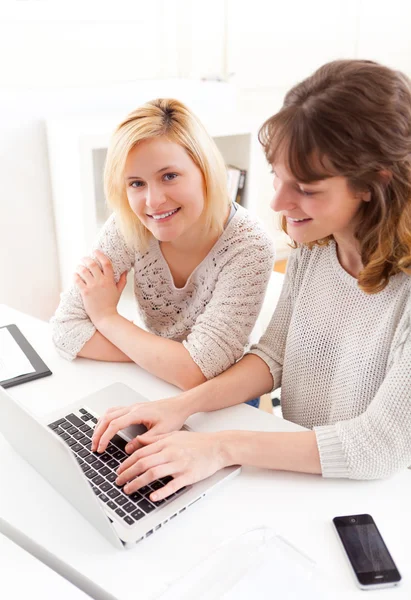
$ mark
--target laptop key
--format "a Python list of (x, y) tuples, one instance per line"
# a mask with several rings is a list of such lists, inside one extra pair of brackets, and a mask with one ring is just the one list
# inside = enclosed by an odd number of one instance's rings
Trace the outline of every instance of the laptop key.
[(95, 462), (98, 460), (94, 455), (90, 454), (89, 454), (87, 450), (83, 450), (86, 452), (85, 461), (90, 464), (91, 464)]
[(134, 524), (134, 520), (128, 515), (126, 515), (123, 519), (128, 525), (132, 525)]
[(118, 448), (110, 443), (108, 447), (106, 448), (106, 452), (112, 455), (117, 452), (118, 452)]
[(72, 446), (72, 450), (77, 453), (78, 452), (83, 449), (83, 446), (77, 442), (76, 444)]
[[(107, 466), (103, 466), (103, 468), (100, 468), (99, 471), (101, 475), (106, 476), (111, 473), (110, 469)], [(103, 463), (99, 463), (102, 465), (103, 465)]]
[(86, 414), (88, 412), (85, 408), (81, 408), (80, 410), (79, 408), (79, 412), (82, 414)]
[(65, 421), (65, 419), (63, 418), (60, 419), (48, 425), (48, 427), (52, 429), (56, 429), (59, 425)]
[(61, 435), (61, 439), (64, 439), (62, 440), (66, 441), (71, 438), (70, 437), (66, 432), (65, 432)]
[(80, 427), (79, 428), (80, 430), (85, 433), (88, 431), (92, 431), (92, 429), (85, 423)]
[[(106, 475), (106, 479), (112, 483), (114, 483), (117, 478), (118, 477), (116, 473), (110, 472)], [(105, 469), (107, 469), (108, 470), (106, 466)]]
[(147, 514), (151, 512), (155, 509), (155, 506), (145, 498), (144, 498), (136, 504)]
[(93, 483), (95, 485), (99, 485), (104, 482), (104, 478), (99, 475), (98, 476), (94, 478)]
[(72, 435), (78, 431), (78, 429), (76, 427), (72, 426), (66, 431), (71, 435)]
[(120, 506), (121, 506), (125, 505), (128, 501), (128, 500), (124, 495), (120, 494), (119, 496), (115, 498), (115, 502)]
[(139, 509), (136, 509), (135, 511), (131, 513), (131, 515), (136, 521), (140, 519), (145, 516), (144, 512)]
[(136, 508), (135, 504), (129, 501), (129, 502), (123, 505), (123, 509), (129, 513), (133, 512)]
[(78, 431), (72, 436), (76, 439), (79, 440), (84, 437), (84, 436), (83, 432), (79, 431)]
[(71, 427), (71, 423), (67, 421), (64, 421), (64, 422), (60, 424), (60, 427), (65, 430), (70, 428)]
[(99, 496), (103, 493), (96, 487), (92, 486), (92, 488), (94, 492), (97, 496)]
[(57, 427), (57, 428), (53, 430), (56, 434), (60, 435), (65, 432), (64, 431), (64, 430), (59, 427)]
[(98, 475), (98, 473), (93, 469), (91, 469), (85, 473), (87, 478), (90, 479), (92, 479)]
[(111, 440), (112, 443), (119, 448), (119, 449), (124, 451), (125, 447), (126, 446), (128, 442), (116, 434), (115, 434)]
[(89, 456), (89, 454), (86, 449), (82, 448), (78, 453), (81, 458), (85, 458)]
[(108, 507), (114, 510), (116, 510), (117, 506), (116, 505), (113, 501), (109, 501), (107, 504)]
[(117, 508), (115, 511), (117, 515), (120, 515), (118, 516), (122, 517), (126, 516), (126, 514), (121, 508)]
[(111, 468), (112, 469), (117, 469), (120, 464), (117, 460), (113, 459), (111, 459), (111, 460), (107, 462), (107, 466)]
[(91, 419), (89, 420), (95, 424), (97, 424), (98, 421), (96, 417), (94, 417)]
[(107, 492), (112, 489), (113, 489), (111, 485), (107, 482), (105, 482), (99, 486), (100, 488), (103, 492)]
[(131, 501), (136, 502), (144, 498), (143, 497), (139, 492), (133, 492), (129, 497)]
[(77, 416), (72, 413), (68, 415), (67, 414), (66, 419), (69, 421), (74, 425), (78, 427), (84, 424), (83, 423)]
[(118, 496), (120, 496), (120, 492), (117, 490), (113, 488), (107, 494), (109, 497), (113, 499), (117, 497)]
[(155, 481), (150, 484), (153, 490), (157, 490), (165, 486), (164, 485), (162, 482), (158, 481)]
[(108, 454), (104, 452), (104, 453), (99, 455), (99, 458), (102, 462), (107, 463), (113, 458)]
[(118, 450), (112, 455), (113, 457), (113, 458), (119, 461), (122, 461), (126, 459), (127, 457), (127, 455), (119, 450)]
[(149, 486), (144, 486), (138, 490), (141, 495), (145, 496), (153, 491)]
[(72, 447), (78, 442), (72, 438), (71, 438), (67, 440), (67, 444), (71, 447)]
[(107, 501), (108, 503), (109, 499), (106, 495), (102, 493), (99, 497), (99, 499), (106, 503)]

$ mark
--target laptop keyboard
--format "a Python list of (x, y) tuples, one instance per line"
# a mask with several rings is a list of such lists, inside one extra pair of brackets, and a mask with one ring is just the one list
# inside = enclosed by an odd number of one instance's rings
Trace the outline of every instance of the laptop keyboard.
[(98, 498), (129, 526), (133, 525), (142, 518), (183, 492), (185, 487), (165, 499), (157, 502), (150, 501), (149, 496), (153, 491), (162, 487), (172, 480), (171, 476), (157, 480), (129, 495), (125, 494), (122, 487), (118, 487), (115, 483), (118, 467), (129, 455), (125, 453), (125, 447), (128, 443), (121, 437), (115, 434), (104, 453), (100, 454), (91, 451), (91, 439), (98, 419), (85, 408), (80, 408), (76, 414), (72, 413), (48, 425), (70, 448)]

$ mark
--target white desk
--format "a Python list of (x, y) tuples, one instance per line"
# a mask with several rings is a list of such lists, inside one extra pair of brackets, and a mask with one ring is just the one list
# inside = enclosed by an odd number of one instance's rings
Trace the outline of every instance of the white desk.
[[(403, 585), (397, 588), (373, 592), (373, 598), (379, 596), (389, 599), (411, 598), (411, 565), (409, 559), (411, 539), (411, 521), (409, 517), (409, 499), (411, 495), (411, 472), (407, 470), (388, 480), (367, 482), (328, 480), (313, 476), (248, 469), (154, 535), (131, 550), (122, 552), (114, 549), (60, 496), (0, 438), (0, 476), (11, 484), (0, 495), (0, 513), (13, 529), (23, 533), (18, 542), (96, 599), (146, 600), (157, 597), (175, 579), (227, 538), (261, 525), (269, 526), (316, 561), (318, 575), (330, 589), (326, 597), (363, 597), (355, 585), (332, 528), (331, 519), (336, 515), (367, 512), (373, 515), (403, 576)], [(52, 370), (53, 376), (11, 388), (8, 392), (39, 414), (44, 414), (115, 381), (122, 381), (151, 399), (173, 395), (177, 390), (130, 364), (107, 364), (83, 359), (68, 363), (57, 356), (50, 340), (48, 325), (3, 306), (0, 310), (0, 324), (16, 323)], [(228, 409), (234, 428), (261, 430), (296, 430), (296, 425), (243, 405)], [(204, 430), (218, 428), (219, 412), (191, 417)], [(275, 597), (275, 565), (273, 565), (273, 597)]]
[(53, 600), (57, 598), (61, 600), (87, 600), (88, 596), (24, 550), (0, 533), (0, 596), (9, 600), (21, 600), (26, 597), (32, 600)]

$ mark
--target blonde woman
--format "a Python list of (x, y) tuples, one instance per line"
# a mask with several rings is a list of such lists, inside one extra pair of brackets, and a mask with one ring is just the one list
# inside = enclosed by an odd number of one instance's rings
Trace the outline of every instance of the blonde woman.
[[(117, 128), (109, 146), (105, 171), (105, 190), (108, 203), (114, 212), (101, 231), (92, 256), (84, 257), (74, 276), (74, 285), (62, 295), (59, 307), (52, 321), (54, 343), (63, 357), (73, 360), (76, 356), (107, 361), (132, 361), (157, 376), (185, 390), (193, 387), (221, 373), (241, 357), (260, 310), (274, 261), (272, 244), (259, 223), (242, 207), (231, 203), (228, 198), (226, 168), (217, 147), (193, 113), (178, 100), (160, 99), (148, 103), (131, 113)], [(134, 291), (138, 310), (145, 327), (141, 328), (119, 315), (117, 307), (129, 271), (133, 271)]]
[[(99, 424), (93, 438), (94, 447), (104, 450), (113, 433), (132, 423), (144, 423), (151, 429), (128, 446), (128, 451), (136, 451), (120, 466), (118, 482), (129, 494), (159, 477), (174, 477), (163, 487), (149, 496), (154, 502), (193, 482), (206, 477), (225, 465), (241, 464), (263, 468), (302, 472), (336, 478), (369, 479), (384, 478), (411, 465), (411, 83), (403, 74), (370, 61), (350, 60), (328, 63), (287, 93), (282, 109), (264, 124), (259, 135), (274, 176), (273, 209), (282, 213), (283, 224), (294, 243), (280, 300), (265, 334), (251, 352), (220, 376), (176, 397), (108, 413)], [(283, 417), (308, 428), (303, 432), (271, 433), (228, 431), (205, 434), (176, 431), (190, 414), (231, 406), (281, 386)]]

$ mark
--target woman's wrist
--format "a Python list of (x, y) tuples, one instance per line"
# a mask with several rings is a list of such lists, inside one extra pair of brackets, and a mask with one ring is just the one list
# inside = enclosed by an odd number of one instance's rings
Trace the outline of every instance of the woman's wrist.
[(236, 454), (236, 448), (239, 444), (242, 432), (238, 431), (221, 431), (212, 434), (214, 438), (214, 441), (217, 445), (219, 455), (221, 464), (221, 468), (231, 466), (236, 464), (240, 464), (239, 458)]

